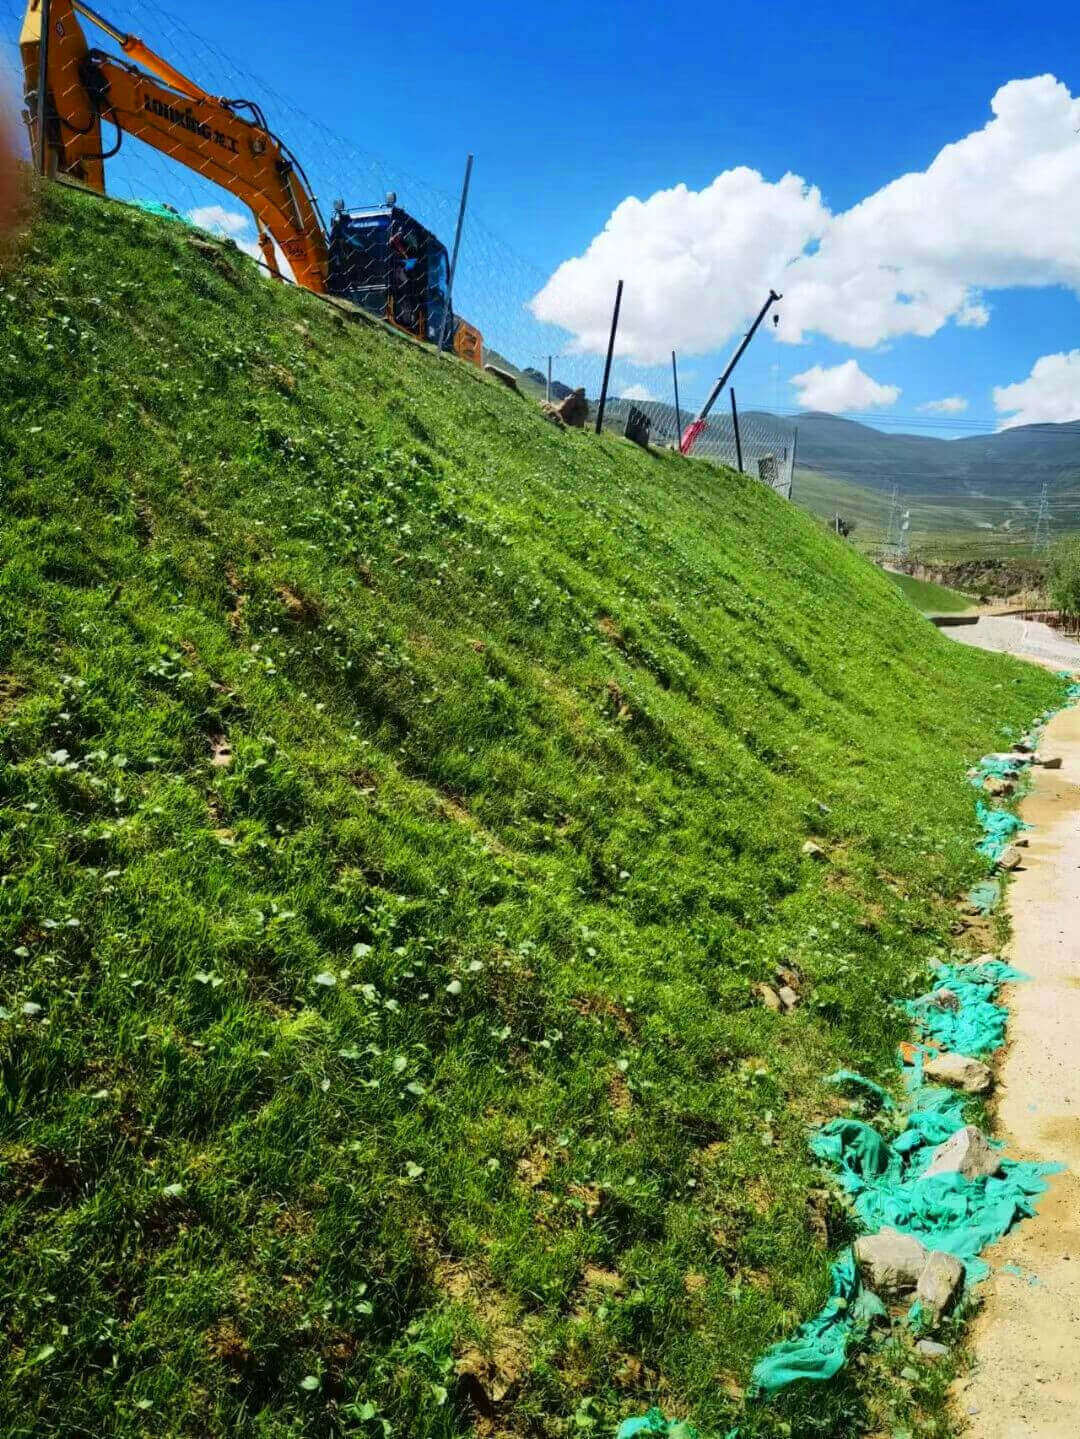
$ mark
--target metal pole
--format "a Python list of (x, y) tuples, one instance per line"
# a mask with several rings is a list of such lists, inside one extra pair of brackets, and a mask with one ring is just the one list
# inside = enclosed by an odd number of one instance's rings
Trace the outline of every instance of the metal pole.
[(48, 53), (50, 33), (50, 0), (41, 0), (37, 95), (37, 137), (38, 153), (36, 157), (38, 171), (44, 177), (47, 172), (47, 145), (46, 141)]
[(792, 445), (791, 474), (791, 485), (788, 498), (791, 499), (793, 495), (796, 454), (797, 450), (797, 426), (793, 426)]
[(449, 272), (445, 312), (439, 346), (440, 351), (446, 348), (447, 333), (452, 312), (452, 302), (454, 283), (464, 220), (467, 206), (474, 156), (470, 153), (467, 157), (465, 172)]
[(736, 447), (738, 472), (743, 473), (743, 462), (740, 431), (735, 392), (733, 386), (730, 392), (732, 414)]
[(623, 290), (623, 282), (620, 278), (618, 282), (609, 341), (596, 422), (596, 434), (601, 434), (609, 381)]
[(672, 361), (675, 407), (676, 412), (677, 434), (676, 439), (677, 447), (681, 446), (682, 436), (682, 428), (681, 411), (679, 398), (676, 353), (673, 349), (672, 354)]
[(549, 354), (547, 358), (547, 372), (546, 399), (547, 403), (551, 404), (552, 366), (552, 356)]
[(689, 428), (681, 447), (683, 454), (689, 454), (704, 427), (705, 421), (713, 405), (727, 383), (736, 366), (772, 305), (782, 299), (782, 295), (770, 289), (769, 296), (728, 365), (714, 387), (701, 410)]

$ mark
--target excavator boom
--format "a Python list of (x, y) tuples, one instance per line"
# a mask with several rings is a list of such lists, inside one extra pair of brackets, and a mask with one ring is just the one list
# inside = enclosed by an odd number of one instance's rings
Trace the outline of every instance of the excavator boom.
[[(279, 138), (269, 130), (257, 105), (213, 96), (156, 53), (139, 38), (119, 30), (82, 0), (50, 0), (45, 75), (40, 74), (42, 52), (42, 0), (28, 0), (20, 41), (28, 101), (45, 85), (45, 149), (48, 172), (105, 194), (105, 163), (129, 134), (243, 200), (255, 215), (259, 245), (268, 269), (278, 275), (277, 248), (285, 254), (297, 283), (317, 293), (351, 297), (401, 330), (440, 345), (448, 335), (454, 352), (475, 365), (483, 365), (482, 336), (457, 316), (444, 325), (448, 287), (427, 278), (424, 294), (414, 294), (419, 271), (411, 279), (385, 256), (357, 297), (333, 235), (328, 236), (302, 169)], [(83, 16), (122, 50), (123, 59), (89, 47), (78, 17)], [(38, 153), (37, 103), (27, 107), (34, 153)], [(117, 131), (112, 150), (102, 145), (105, 122)], [(431, 254), (446, 256), (442, 246), (429, 235)], [(415, 233), (428, 233), (410, 221)]]
[[(76, 0), (52, 0), (47, 58), (47, 143), (50, 171), (105, 193), (102, 121), (110, 122), (122, 136), (130, 134), (241, 198), (254, 212), (260, 236), (271, 236), (287, 258), (298, 283), (321, 294), (327, 290), (328, 251), (324, 232), (311, 191), (279, 139), (267, 129), (239, 114), (227, 102), (206, 93), (135, 38), (123, 35)], [(28, 93), (36, 92), (39, 81), (41, 22), (40, 0), (30, 0), (20, 40)], [(76, 10), (85, 14), (157, 74), (88, 47)], [(273, 254), (269, 242), (263, 252)]]

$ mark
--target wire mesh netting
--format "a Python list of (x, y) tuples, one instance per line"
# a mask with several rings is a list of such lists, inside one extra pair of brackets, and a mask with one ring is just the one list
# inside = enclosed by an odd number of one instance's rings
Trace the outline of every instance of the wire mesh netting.
[[(693, 456), (710, 459), (760, 480), (785, 498), (791, 498), (796, 445), (796, 426), (761, 412), (748, 412), (739, 416), (737, 437), (733, 418), (725, 414), (710, 416), (693, 446)], [(632, 395), (607, 399), (603, 428), (624, 434), (631, 410), (641, 412), (649, 422), (650, 442), (662, 447), (675, 448), (678, 443), (678, 423), (674, 407), (664, 402), (642, 399)], [(684, 435), (690, 418), (684, 412), (681, 416)]]
[[(285, 277), (351, 300), (408, 332), (511, 374), (526, 394), (557, 401), (578, 388), (596, 404), (605, 356), (582, 351), (569, 332), (537, 318), (532, 304), (549, 277), (491, 230), (478, 204), (469, 204), (452, 284), (450, 270), (461, 192), (429, 184), (335, 133), (152, 0), (107, 0), (107, 20), (79, 0), (51, 0), (49, 90), (53, 100), (46, 131), (55, 172), (224, 238)], [(623, 431), (631, 403), (648, 415), (654, 444), (676, 443), (670, 369), (636, 364), (615, 351), (608, 426)], [(747, 415), (742, 435), (742, 469), (790, 496), (794, 429), (768, 416)], [(26, 112), (33, 132), (37, 47), (28, 48), (29, 74), (18, 46), (27, 0), (0, 0), (0, 81)], [(693, 452), (736, 466), (739, 455), (730, 419), (710, 419)], [(694, 415), (692, 399), (683, 409), (684, 424)]]

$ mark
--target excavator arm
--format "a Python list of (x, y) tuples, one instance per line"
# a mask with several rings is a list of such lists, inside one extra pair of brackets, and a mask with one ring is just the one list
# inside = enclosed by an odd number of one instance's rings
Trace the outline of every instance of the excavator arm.
[[(260, 113), (251, 107), (256, 120), (237, 113), (240, 104), (209, 95), (135, 37), (123, 35), (79, 0), (51, 0), (46, 65), (46, 145), (50, 172), (105, 193), (105, 160), (118, 151), (124, 135), (131, 135), (239, 197), (254, 213), (261, 248), (272, 271), (277, 272), (274, 241), (286, 256), (298, 283), (321, 294), (327, 291), (329, 256), (326, 238), (315, 201), (300, 168), (281, 141), (261, 121)], [(29, 0), (20, 40), (27, 94), (36, 95), (40, 81), (41, 0)], [(89, 47), (77, 15), (81, 13), (117, 42), (128, 58), (122, 60)], [(104, 150), (102, 121), (108, 121), (117, 131), (114, 148)], [(36, 121), (31, 119), (32, 138), (37, 144)]]

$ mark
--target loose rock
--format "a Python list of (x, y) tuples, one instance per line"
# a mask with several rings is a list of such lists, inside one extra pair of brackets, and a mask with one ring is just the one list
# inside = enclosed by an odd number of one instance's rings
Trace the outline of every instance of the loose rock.
[(984, 780), (984, 791), (991, 796), (1002, 797), (1011, 795), (1015, 787), (1015, 781), (991, 775)]
[(916, 1285), (916, 1297), (924, 1313), (932, 1322), (936, 1322), (952, 1304), (962, 1288), (964, 1277), (964, 1267), (961, 1261), (944, 1251), (934, 1251), (929, 1257)]
[(998, 868), (1003, 871), (1012, 871), (1019, 867), (1022, 860), (1022, 855), (1017, 845), (1008, 845), (1000, 855), (997, 862)]
[(968, 1179), (990, 1176), (998, 1172), (1001, 1162), (1001, 1155), (990, 1143), (977, 1127), (968, 1125), (958, 1130), (947, 1140), (935, 1148), (924, 1176), (958, 1173)]
[(778, 993), (769, 984), (760, 983), (755, 986), (755, 991), (764, 1006), (769, 1009), (778, 1013), (783, 1011), (784, 1005)]
[(924, 1066), (924, 1075), (927, 1080), (935, 1081), (971, 1094), (985, 1094), (991, 1089), (993, 1081), (992, 1073), (986, 1065), (970, 1057), (947, 1051), (927, 1061)]
[(490, 375), (506, 387), (514, 391), (518, 391), (518, 385), (515, 377), (510, 373), (490, 364), (485, 364), (484, 368), (486, 373)]
[(1060, 770), (1062, 767), (1062, 756), (1054, 756), (1045, 758), (1036, 758), (1035, 763), (1047, 770)]
[(888, 1296), (896, 1296), (909, 1292), (916, 1287), (929, 1257), (929, 1251), (914, 1236), (903, 1234), (894, 1229), (884, 1228), (876, 1234), (860, 1237), (855, 1241), (854, 1253), (863, 1280), (877, 1293)]
[(801, 852), (805, 856), (817, 860), (824, 860), (825, 856), (825, 852), (823, 848), (813, 840), (808, 840), (803, 844)]
[(928, 1339), (922, 1339), (915, 1344), (916, 1352), (930, 1363), (935, 1363), (947, 1357), (950, 1353), (948, 1346), (936, 1341)]
[(577, 428), (583, 428), (589, 417), (589, 408), (583, 388), (578, 388), (566, 396), (555, 408), (559, 417), (565, 425)]
[(789, 985), (784, 985), (779, 989), (778, 994), (779, 998), (782, 1003), (785, 1010), (792, 1010), (799, 1004), (799, 996)]

